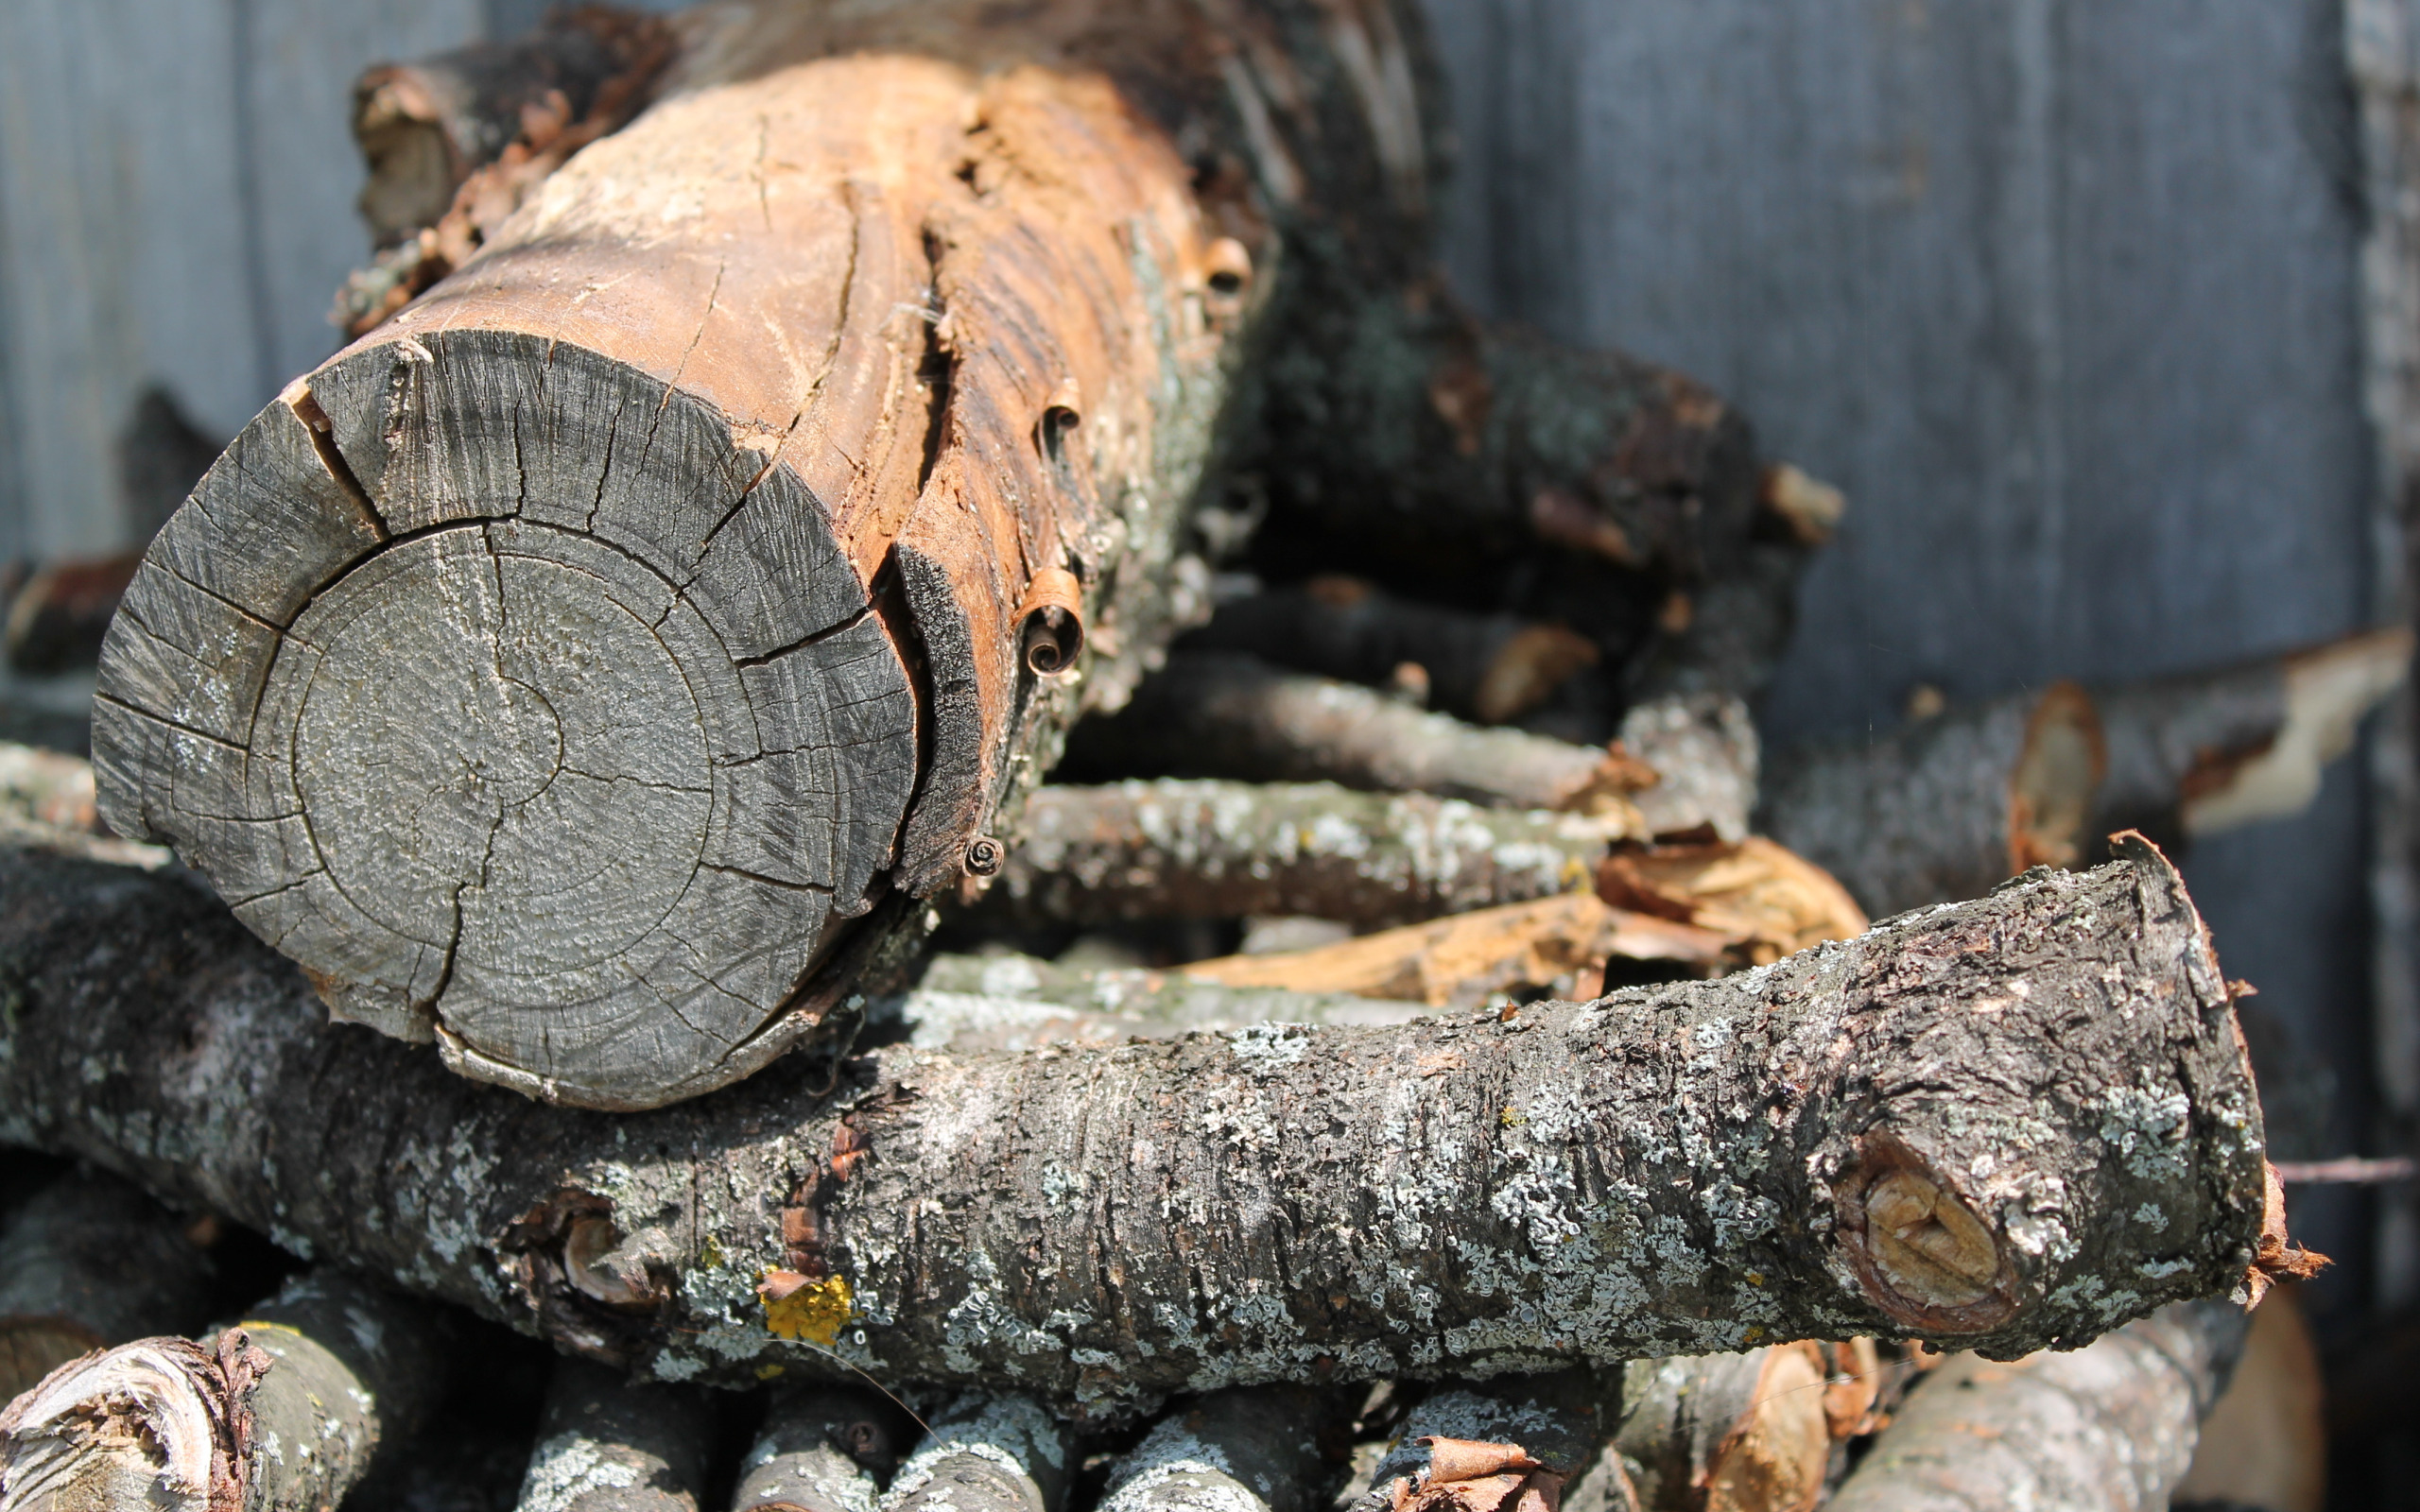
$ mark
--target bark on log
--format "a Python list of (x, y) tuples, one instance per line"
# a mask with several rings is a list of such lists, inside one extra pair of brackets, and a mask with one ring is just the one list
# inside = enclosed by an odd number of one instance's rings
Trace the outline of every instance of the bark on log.
[(2044, 1353), (2003, 1365), (1968, 1355), (1953, 1359), (1927, 1377), (1829, 1504), (1837, 1512), (1979, 1512), (2003, 1508), (2056, 1507), (2080, 1512), (2164, 1512), (2193, 1453), (2200, 1424), (2223, 1389), (2249, 1327), (2243, 1308), (2225, 1299), (2169, 1306), (2072, 1353)]
[(1026, 956), (937, 956), (931, 960), (915, 988), (868, 1004), (868, 1041), (906, 1039), (916, 1048), (957, 1052), (1022, 1051), (1060, 1043), (1115, 1046), (1133, 1038), (1166, 1039), (1195, 1032), (1230, 1032), (1270, 1022), (1354, 1026), (1403, 1023), (1428, 1012), (1425, 1007), (1341, 994), (1225, 987), (1173, 971), (1075, 970)]
[(1771, 762), (1759, 814), (1760, 829), (1838, 877), (1868, 912), (1879, 917), (1949, 899), (1974, 897), (2002, 879), (2036, 865), (2069, 866), (2085, 856), (2087, 828), (2106, 762), (2103, 733), (2095, 702), (2080, 686), (2063, 681), (2047, 690), (1937, 716), (1885, 739), (1788, 752)]
[(1603, 661), (1595, 643), (1566, 627), (1503, 613), (1486, 615), (1398, 598), (1365, 580), (1341, 575), (1323, 575), (1222, 604), (1207, 626), (1187, 634), (1181, 644), (1190, 649), (1247, 654), (1277, 666), (1374, 686), (1387, 684), (1407, 665), (1417, 669), (1426, 706), (1480, 724), (1510, 724), (1545, 703), (1576, 675)]
[(184, 1223), (123, 1180), (96, 1172), (75, 1171), (56, 1179), (10, 1215), (0, 1234), (0, 1400), (14, 1399), (55, 1368), (89, 1351), (156, 1334), (190, 1332), (206, 1323), (216, 1273), (209, 1254), (187, 1238)]
[(0, 859), (0, 968), (16, 1011), (0, 1022), (0, 1140), (80, 1154), (282, 1238), (664, 1378), (751, 1382), (765, 1364), (826, 1376), (834, 1352), (884, 1379), (1011, 1384), (1095, 1416), (1132, 1411), (1171, 1392), (1269, 1380), (1482, 1374), (1572, 1360), (1738, 1349), (1751, 1327), (1786, 1337), (1923, 1336), (2009, 1353), (2088, 1338), (2168, 1300), (2231, 1287), (2292, 1260), (2267, 1211), (2257, 1105), (2215, 956), (2172, 868), (2140, 844), (2091, 874), (2053, 873), (1744, 974), (1498, 1015), (1362, 1029), (1274, 1027), (1061, 1055), (955, 1057), (896, 1049), (834, 1069), (795, 1058), (705, 1102), (619, 1119), (547, 1107), (447, 1076), (428, 1053), (320, 1022), (297, 976), (198, 892), (154, 876), (26, 854)]
[(1068, 1424), (1024, 1396), (969, 1394), (936, 1418), (929, 1432), (899, 1471), (883, 1501), (883, 1512), (1054, 1512), (1064, 1499), (1073, 1469), (1074, 1435)]
[(433, 1406), (444, 1378), (444, 1320), (432, 1307), (320, 1270), (295, 1280), (247, 1319), (201, 1345), (169, 1336), (142, 1340), (63, 1366), (0, 1413), (0, 1504), (13, 1511), (147, 1505), (180, 1512), (323, 1512), (368, 1474), (379, 1451), (406, 1438)]
[(704, 1493), (714, 1425), (713, 1405), (695, 1388), (632, 1383), (624, 1373), (589, 1362), (568, 1358), (558, 1361), (547, 1387), (544, 1410), (517, 1500), (518, 1512), (698, 1512)]
[[(458, 1070), (596, 1107), (647, 1107), (736, 1079), (817, 1027), (830, 1005), (801, 980), (886, 893), (927, 894), (955, 877), (999, 806), (1081, 704), (1115, 699), (1188, 610), (1173, 561), (1272, 239), (1240, 182), (1198, 179), (1179, 143), (1239, 144), (1240, 119), (1189, 8), (1065, 3), (1042, 19), (947, 0), (842, 20), (772, 1), (701, 17), (655, 109), (568, 163), (455, 278), (288, 389), (245, 430), (148, 552), (105, 654), (95, 730), (106, 810), (121, 833), (173, 840), (258, 931), (314, 972), (334, 1012), (407, 1039), (437, 1037)], [(1346, 102), (1322, 149), (1348, 179), (1363, 144), (1340, 60), (1359, 31), (1322, 27), (1301, 0), (1259, 0), (1254, 25), (1302, 76), (1301, 112)], [(1067, 593), (1096, 651), (1079, 679), (1046, 676), (1027, 622)]]
[(910, 1438), (905, 1413), (876, 1391), (861, 1386), (813, 1386), (786, 1392), (777, 1397), (742, 1465), (741, 1479), (732, 1503), (733, 1512), (873, 1512), (881, 1494), (881, 1479), (894, 1469)]
[(2073, 865), (2100, 834), (2134, 827), (2172, 842), (2296, 811), (2316, 795), (2321, 768), (2348, 749), (2357, 721), (2404, 678), (2411, 651), (2407, 630), (2370, 632), (2284, 657), (2093, 692), (2067, 683), (1925, 719), (1883, 740), (1801, 748), (1776, 756), (1758, 817), (1769, 833), (1833, 872), (1877, 916), (1977, 893), (2032, 864)]
[(1482, 729), (1420, 710), (1359, 685), (1278, 670), (1246, 655), (1208, 651), (1176, 653), (1115, 716), (1088, 720), (1071, 735), (1063, 772), (1075, 782), (1145, 776), (1227, 778), (1257, 782), (1331, 782), (1362, 790), (1426, 792), (1490, 806), (1599, 814), (1631, 823), (1630, 795), (1652, 784), (1652, 772), (1620, 754), (1510, 730)]
[(1156, 918), (1306, 916), (1374, 929), (1556, 895), (1588, 884), (1612, 839), (1641, 838), (1622, 817), (1491, 809), (1432, 795), (1360, 793), (1330, 784), (1164, 780), (1094, 786), (1051, 784), (1038, 788), (1027, 803), (1001, 870), (972, 915), (977, 921), (1078, 923)]
[(1300, 1386), (1231, 1387), (1172, 1411), (1114, 1466), (1098, 1512), (1312, 1512), (1327, 1475), (1321, 1442), (1323, 1430), (1340, 1424), (1334, 1395)]

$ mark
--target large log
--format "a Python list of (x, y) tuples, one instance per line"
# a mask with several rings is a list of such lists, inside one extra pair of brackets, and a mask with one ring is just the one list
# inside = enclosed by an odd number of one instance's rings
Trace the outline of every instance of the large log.
[(554, 1108), (446, 1074), (432, 1053), (321, 1021), (302, 980), (199, 892), (157, 875), (30, 854), (0, 856), (0, 1139), (79, 1154), (309, 1249), (660, 1377), (752, 1383), (762, 1366), (837, 1375), (835, 1355), (881, 1378), (1007, 1385), (1096, 1416), (1126, 1413), (1170, 1392), (1280, 1379), (1441, 1377), (1803, 1338), (1926, 1335), (2005, 1354), (2091, 1337), (2168, 1300), (2241, 1286), (2292, 1258), (2267, 1211), (2258, 1105), (2216, 958), (2173, 869), (2141, 844), (2091, 874), (2055, 873), (1734, 976), (1489, 1015), (1361, 1028), (1278, 1026), (1060, 1054), (959, 1056), (897, 1047), (837, 1067), (796, 1057), (701, 1101), (632, 1117)]
[[(1220, 436), (1274, 456), (1311, 438), (1267, 386), (1234, 383), (1255, 331), (1338, 293), (1393, 313), (1425, 272), (1426, 175), (1440, 120), (1423, 112), (1418, 34), (1403, 4), (1067, 0), (1013, 9), (960, 0), (856, 8), (752, 0), (684, 17), (650, 111), (556, 168), (443, 284), (284, 393), (245, 431), (151, 548), (105, 653), (95, 737), (109, 816), (122, 833), (172, 840), (259, 933), (307, 968), (337, 1015), (440, 1045), (458, 1071), (604, 1108), (653, 1106), (735, 1080), (831, 1023), (867, 957), (925, 916), (911, 902), (997, 864), (993, 834), (1081, 710), (1114, 708), (1207, 593), (1182, 529)], [(1583, 368), (1589, 397), (1478, 438), (1488, 494), (1461, 514), (1580, 558), (1617, 538), (1649, 543), (1632, 573), (1696, 575), (1772, 514), (1739, 424), (1693, 386), (1633, 363), (1525, 358), (1489, 379), (1508, 418), (1515, 370), (1539, 393)], [(1261, 367), (1400, 407), (1409, 425), (1441, 413), (1425, 355), (1409, 385), (1296, 334)]]

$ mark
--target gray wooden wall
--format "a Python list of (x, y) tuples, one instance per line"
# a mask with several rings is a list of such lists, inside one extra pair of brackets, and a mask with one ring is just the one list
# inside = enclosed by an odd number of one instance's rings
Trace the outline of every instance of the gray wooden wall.
[[(1848, 490), (1849, 523), (1807, 583), (1798, 641), (1761, 713), (1777, 739), (1887, 730), (1919, 681), (1974, 699), (2058, 679), (2129, 679), (2290, 647), (2366, 625), (2375, 611), (2373, 439), (2363, 415), (2358, 140), (2334, 0), (1430, 0), (1461, 124), (1463, 163), (1446, 251), (1463, 290), (1492, 312), (1681, 366), (1731, 395), (1775, 450)], [(2230, 974), (2245, 976), (2343, 1088), (2332, 1140), (2350, 1149), (2367, 1132), (2369, 923), (2361, 764), (2346, 761), (2309, 815), (2218, 838), (2186, 862)], [(2351, 1265), (2332, 1285), (2361, 1288), (2358, 1198), (2299, 1202)]]
[[(1917, 680), (1974, 698), (2062, 677), (2133, 677), (2285, 647), (2352, 628), (2373, 614), (2372, 443), (2361, 412), (2359, 180), (2336, 0), (1430, 0), (1463, 118), (1465, 167), (1446, 244), (1458, 278), (1479, 303), (1584, 340), (1616, 343), (1696, 371), (1738, 400), (1774, 447), (1851, 492), (1851, 522), (1809, 582), (1799, 643), (1763, 713), (1776, 737), (1886, 729)], [(207, 433), (229, 435), (287, 378), (333, 348), (329, 296), (365, 249), (350, 209), (359, 172), (344, 129), (350, 81), (361, 66), (527, 26), (544, 0), (0, 0), (0, 558), (102, 550), (127, 534), (110, 454), (135, 394), (161, 384)], [(2226, 959), (2345, 1081), (2339, 1139), (2361, 1136), (2368, 1046), (2362, 783), (2345, 763), (2310, 815), (2208, 844), (2187, 865)]]

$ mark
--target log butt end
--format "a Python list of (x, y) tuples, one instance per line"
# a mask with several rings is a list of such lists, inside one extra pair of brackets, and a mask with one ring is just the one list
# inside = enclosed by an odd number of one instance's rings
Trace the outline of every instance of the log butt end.
[(440, 1040), (456, 1070), (551, 1100), (604, 1108), (648, 1108), (728, 1083), (817, 1024), (786, 1013), (813, 965), (881, 890), (917, 765), (915, 697), (890, 633), (795, 474), (737, 442), (720, 416), (627, 364), (510, 333), (469, 330), (370, 343), (292, 387), (239, 438), (148, 553), (105, 650), (94, 739), (105, 813), (122, 833), (159, 835), (211, 879), (246, 924), (302, 966), (335, 1016), (409, 1040)]

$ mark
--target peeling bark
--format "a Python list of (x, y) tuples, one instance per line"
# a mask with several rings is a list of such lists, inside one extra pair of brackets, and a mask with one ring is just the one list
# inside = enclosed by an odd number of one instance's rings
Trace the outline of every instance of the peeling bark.
[(2073, 1353), (2043, 1353), (2002, 1365), (1970, 1355), (1954, 1358), (1927, 1377), (1829, 1504), (1839, 1512), (1964, 1512), (2054, 1506), (2078, 1512), (2164, 1512), (2193, 1454), (2200, 1425), (2224, 1388), (2249, 1327), (2244, 1309), (2231, 1301), (2215, 1299), (2174, 1306), (2127, 1326)]
[[(1407, 1493), (1435, 1480), (1456, 1479), (1446, 1455), (1466, 1446), (1494, 1445), (1516, 1448), (1553, 1482), (1554, 1498), (1543, 1502), (1549, 1512), (1563, 1496), (1588, 1497), (1598, 1494), (1590, 1485), (1603, 1470), (1599, 1451), (1616, 1421), (1621, 1383), (1618, 1372), (1583, 1367), (1539, 1375), (1456, 1384), (1429, 1395), (1411, 1409), (1391, 1445), (1373, 1469), (1362, 1496), (1353, 1503), (1357, 1512), (1375, 1512), (1393, 1505), (1399, 1486)], [(1513, 1498), (1506, 1497), (1507, 1512), (1514, 1512)]]
[(1171, 1393), (1263, 1381), (1478, 1375), (1579, 1361), (1741, 1348), (1747, 1335), (1936, 1337), (2006, 1355), (2090, 1338), (2169, 1300), (2227, 1289), (2295, 1260), (2267, 1211), (2257, 1105), (2215, 955), (2173, 870), (2141, 844), (2091, 874), (2049, 873), (1743, 974), (1497, 1015), (1366, 1028), (1257, 1027), (1227, 1035), (1021, 1057), (886, 1050), (838, 1068), (795, 1059), (691, 1106), (616, 1119), (547, 1107), (447, 1076), (433, 1055), (319, 1021), (303, 984), (206, 899), (170, 880), (27, 854), (0, 860), (0, 969), (15, 1011), (0, 1024), (0, 1138), (87, 1157), (280, 1238), (663, 1378), (752, 1382), (764, 1365), (825, 1376), (836, 1353), (881, 1378), (1009, 1386), (1097, 1417), (1134, 1412)]

